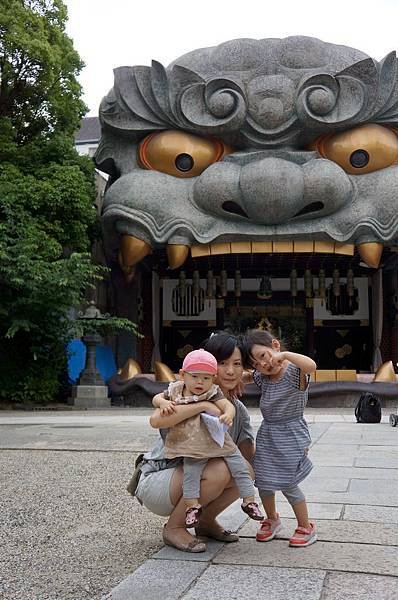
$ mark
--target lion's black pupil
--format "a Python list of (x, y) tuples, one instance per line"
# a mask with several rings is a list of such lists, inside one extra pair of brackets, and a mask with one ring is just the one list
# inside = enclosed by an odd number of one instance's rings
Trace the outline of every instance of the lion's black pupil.
[(178, 170), (185, 172), (191, 170), (194, 164), (194, 161), (191, 155), (185, 153), (181, 153), (176, 157), (175, 161), (175, 165)]
[(350, 162), (353, 167), (358, 168), (362, 168), (366, 166), (368, 164), (369, 160), (369, 156), (368, 152), (362, 149), (358, 149), (353, 152), (350, 156)]

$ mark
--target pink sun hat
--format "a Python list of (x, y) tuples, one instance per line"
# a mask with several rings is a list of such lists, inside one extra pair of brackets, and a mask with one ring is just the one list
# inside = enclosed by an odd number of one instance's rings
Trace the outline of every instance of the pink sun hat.
[(189, 352), (185, 357), (182, 366), (182, 370), (189, 372), (201, 372), (208, 373), (213, 375), (217, 374), (218, 365), (216, 358), (212, 354), (202, 349)]

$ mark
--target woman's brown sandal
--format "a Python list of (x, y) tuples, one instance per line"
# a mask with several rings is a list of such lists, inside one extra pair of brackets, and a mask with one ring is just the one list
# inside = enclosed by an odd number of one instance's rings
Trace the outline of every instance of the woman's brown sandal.
[(210, 538), (222, 542), (226, 543), (230, 543), (239, 541), (239, 537), (236, 533), (226, 530), (221, 529), (215, 532), (199, 526), (195, 530), (197, 536), (201, 538)]
[(193, 527), (199, 523), (199, 518), (202, 512), (202, 508), (200, 505), (196, 505), (198, 506), (189, 507), (186, 511), (185, 523), (186, 527), (190, 528)]
[(250, 502), (245, 505), (243, 504), (242, 503), (241, 507), (244, 512), (252, 519), (254, 520), (261, 521), (265, 519), (264, 515), (261, 512), (257, 503), (255, 502)]
[(179, 550), (183, 552), (194, 553), (198, 553), (205, 552), (207, 548), (205, 543), (195, 538), (194, 538), (189, 542), (184, 544), (173, 541), (167, 536), (167, 531), (164, 526), (163, 533), (163, 541), (165, 545), (172, 547)]

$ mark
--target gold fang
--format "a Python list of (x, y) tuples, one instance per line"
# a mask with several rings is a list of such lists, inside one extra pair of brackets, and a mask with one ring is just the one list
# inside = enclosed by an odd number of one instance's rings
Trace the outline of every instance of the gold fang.
[(175, 269), (183, 265), (188, 255), (189, 251), (189, 246), (178, 244), (169, 244), (166, 251), (167, 253), (169, 267), (172, 269)]
[(366, 263), (369, 267), (374, 268), (378, 268), (383, 250), (383, 244), (378, 242), (370, 242), (368, 243), (362, 243), (357, 246), (362, 261)]
[(131, 267), (137, 264), (151, 252), (151, 246), (145, 241), (130, 235), (123, 235), (121, 242), (120, 249), (121, 259), (124, 267)]
[(128, 284), (133, 280), (135, 275), (136, 269), (135, 265), (129, 266), (124, 265), (121, 253), (119, 250), (118, 256), (118, 260), (120, 267), (124, 274), (124, 278), (126, 283)]

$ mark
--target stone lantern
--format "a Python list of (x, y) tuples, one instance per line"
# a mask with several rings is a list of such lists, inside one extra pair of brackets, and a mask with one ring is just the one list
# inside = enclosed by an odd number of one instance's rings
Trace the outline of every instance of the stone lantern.
[(110, 314), (101, 314), (100, 310), (95, 306), (95, 302), (91, 301), (85, 312), (79, 312), (78, 319), (93, 324), (93, 332), (85, 334), (82, 339), (86, 346), (86, 359), (85, 366), (79, 378), (77, 386), (74, 387), (73, 392), (74, 406), (82, 408), (97, 408), (110, 407), (111, 403), (108, 397), (108, 388), (96, 367), (96, 347), (102, 340), (101, 336), (95, 332), (97, 322), (108, 319)]

